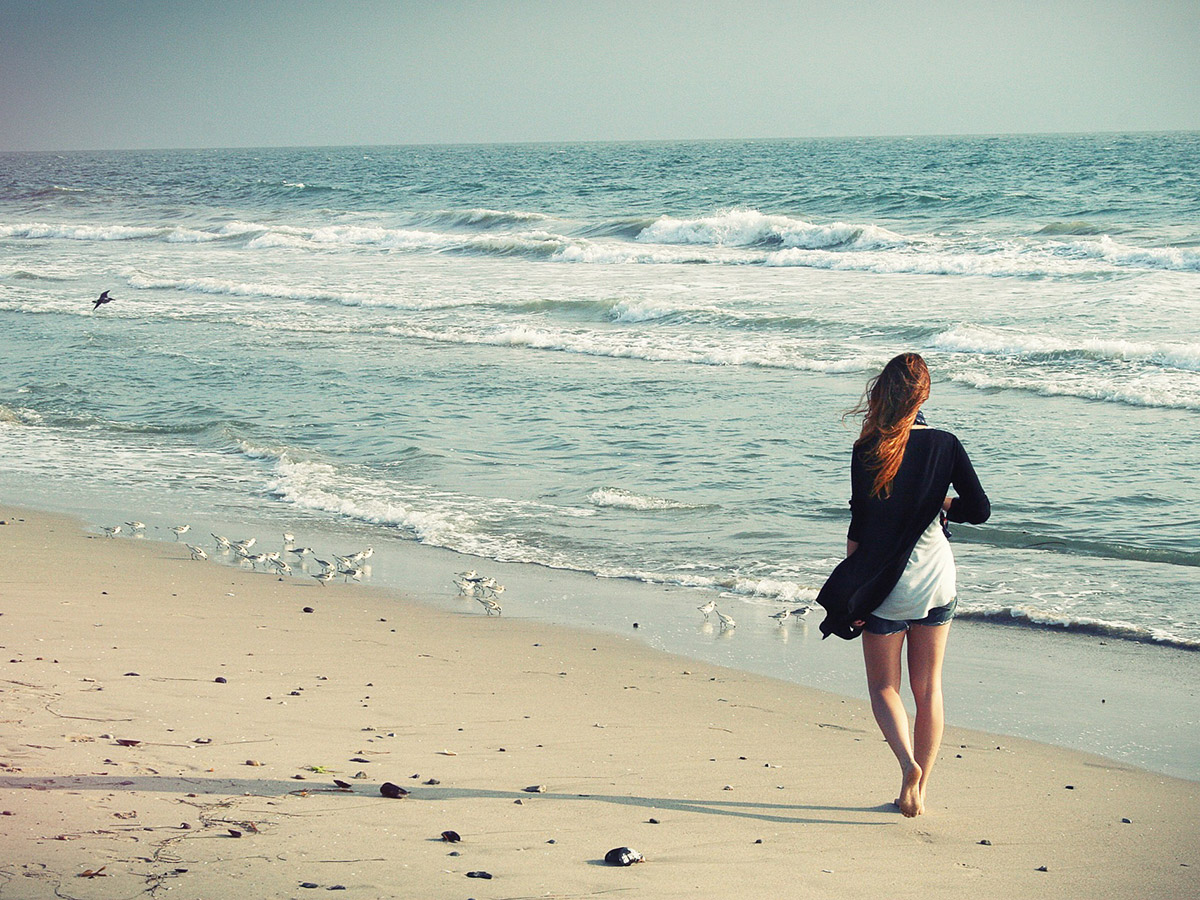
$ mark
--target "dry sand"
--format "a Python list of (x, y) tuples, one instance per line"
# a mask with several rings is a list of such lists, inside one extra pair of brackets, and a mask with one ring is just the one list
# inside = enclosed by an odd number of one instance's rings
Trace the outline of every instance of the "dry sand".
[[(658, 653), (633, 640), (483, 614), (476, 603), (455, 614), (380, 590), (291, 579), (190, 559), (184, 545), (86, 535), (76, 521), (22, 510), (0, 511), (0, 898), (129, 898), (170, 889), (172, 898), (311, 897), (336, 888), (362, 898), (807, 897), (1164, 897), (1200, 897), (1200, 786), (1072, 751), (955, 728), (948, 729), (925, 816), (908, 821), (893, 809), (898, 771), (863, 702)], [(648, 861), (625, 869), (603, 865), (604, 852), (624, 844), (642, 852)], [(381, 797), (380, 784), (390, 781), (412, 792), (402, 800)], [(451, 845), (438, 837), (449, 829), (463, 838)]]

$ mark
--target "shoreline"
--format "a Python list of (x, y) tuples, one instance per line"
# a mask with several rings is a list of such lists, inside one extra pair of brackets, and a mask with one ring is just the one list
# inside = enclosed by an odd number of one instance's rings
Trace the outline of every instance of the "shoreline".
[[(452, 613), (475, 612), (477, 605), (456, 596), (452, 573), (473, 567), (507, 584), (504, 617), (531, 619), (554, 625), (635, 639), (648, 647), (745, 672), (763, 675), (866, 701), (860, 646), (834, 638), (822, 641), (817, 626), (821, 610), (781, 628), (766, 616), (780, 604), (738, 595), (720, 606), (735, 615), (740, 627), (726, 634), (694, 608), (714, 596), (711, 591), (606, 577), (524, 563), (501, 563), (411, 541), (382, 539), (375, 529), (290, 514), (237, 522), (193, 521), (192, 531), (183, 537), (212, 549), (210, 529), (236, 537), (256, 535), (266, 544), (285, 530), (296, 531), (298, 544), (346, 551), (373, 543), (375, 551), (364, 587), (419, 598), (421, 602)], [(968, 618), (956, 622), (945, 667), (946, 717), (953, 724), (1099, 754), (1116, 762), (1200, 782), (1200, 666), (1193, 650)], [(82, 522), (123, 522), (128, 511), (91, 509), (86, 513), (60, 509), (47, 514), (69, 517), (96, 534), (100, 528)], [(147, 510), (148, 532), (134, 543), (159, 541), (182, 549), (165, 528), (168, 523)], [(43, 513), (31, 507), (9, 505), (0, 508), (23, 510), (36, 517)], [(215, 554), (212, 563), (234, 571), (240, 570)]]
[[(174, 542), (112, 540), (85, 533), (77, 519), (3, 507), (0, 553), (6, 575), (0, 610), (4, 663), (0, 795), (3, 896), (48, 897), (68, 885), (73, 896), (120, 897), (157, 884), (186, 897), (230, 895), (250, 881), (262, 895), (292, 895), (308, 884), (374, 897), (575, 895), (626, 889), (664, 897), (725, 897), (750, 890), (760, 895), (958, 897), (966, 890), (1080, 898), (1121, 891), (1147, 897), (1187, 896), (1200, 890), (1200, 865), (1190, 824), (1200, 811), (1200, 784), (1154, 774), (1077, 751), (950, 726), (934, 777), (927, 816), (906, 821), (890, 805), (898, 773), (863, 701), (664, 652), (634, 637), (443, 607), (433, 596), (334, 584), (327, 586), (194, 561)], [(625, 870), (604, 866), (604, 853), (623, 844), (641, 851), (649, 862)], [(379, 796), (385, 780), (412, 792), (400, 801)], [(453, 847), (437, 837), (447, 829), (463, 835)], [(495, 879), (465, 880), (479, 870)]]

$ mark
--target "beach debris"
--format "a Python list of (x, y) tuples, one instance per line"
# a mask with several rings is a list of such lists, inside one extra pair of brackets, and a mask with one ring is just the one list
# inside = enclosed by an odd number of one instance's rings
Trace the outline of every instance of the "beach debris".
[(451, 830), (447, 830), (442, 832), (440, 836), (442, 841), (449, 843), (456, 843), (462, 840), (460, 835), (455, 831)]
[(466, 877), (470, 878), (485, 879), (491, 880), (494, 876), (486, 871), (478, 870), (476, 871), (470, 871), (466, 873)]
[(97, 299), (93, 301), (93, 312), (102, 305), (109, 303), (116, 299), (111, 297), (109, 290), (105, 290)]
[(607, 864), (615, 866), (630, 866), (636, 863), (640, 863), (645, 861), (643, 855), (634, 849), (627, 847), (619, 847), (611, 850), (606, 853), (604, 860)]
[(1068, 790), (1075, 790), (1075, 786), (1074, 785), (1068, 784), (1069, 785), (1065, 785), (1065, 789)]
[(318, 765), (308, 765), (301, 767), (308, 771), (319, 774), (331, 774), (332, 770), (324, 766)]
[(335, 786), (342, 790), (347, 791), (352, 790), (352, 786), (347, 782), (339, 779), (334, 779), (333, 782)]
[(409, 794), (409, 791), (391, 782), (386, 782), (380, 786), (380, 793), (385, 797), (392, 799), (399, 799)]
[(352, 757), (349, 761), (360, 763), (369, 763), (372, 761), (363, 757)]
[(651, 818), (647, 820), (648, 825), (649, 824), (660, 824), (659, 820), (655, 818)]
[(1036, 871), (1041, 872), (1048, 872), (1048, 867), (1044, 866), (1041, 866), (1037, 867)]
[(533, 785), (523, 788), (523, 791), (529, 793), (546, 793), (546, 785)]
[(314, 613), (316, 609), (307, 606), (302, 608), (302, 613)]
[(421, 783), (424, 785), (431, 786), (439, 785), (441, 782), (435, 778), (431, 778)]
[(135, 747), (141, 744), (143, 741), (136, 739), (116, 739), (115, 743), (120, 746), (127, 747)]
[(227, 831), (231, 838), (240, 838), (243, 836), (243, 832), (237, 829), (229, 828)]
[(252, 759), (248, 759), (244, 762), (246, 766), (255, 767), (260, 767), (263, 765), (260, 761)]
[(976, 843), (983, 846), (992, 846), (992, 842), (987, 839), (982, 839)]
[(214, 683), (223, 684), (227, 684), (227, 679), (222, 676), (218, 676), (214, 679)]
[(1123, 824), (1132, 824), (1132, 820), (1124, 816), (1121, 820), (1122, 825)]
[(457, 753), (454, 751), (445, 749), (438, 751), (438, 755), (451, 756), (457, 756)]
[(107, 874), (103, 871), (108, 867), (105, 865), (95, 869), (88, 869), (78, 874), (77, 877), (89, 878), (102, 877), (107, 877)]
[(318, 883), (308, 882), (302, 882), (298, 885), (302, 888), (307, 889), (315, 889), (319, 887)]

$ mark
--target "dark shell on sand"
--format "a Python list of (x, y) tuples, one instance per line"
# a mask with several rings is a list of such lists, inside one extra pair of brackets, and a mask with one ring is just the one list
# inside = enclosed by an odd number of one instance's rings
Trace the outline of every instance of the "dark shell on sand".
[(461, 836), (456, 831), (450, 830), (441, 832), (441, 839), (446, 842), (453, 843), (461, 842)]
[(619, 866), (628, 866), (645, 861), (644, 858), (639, 852), (628, 847), (619, 847), (608, 851), (605, 856), (605, 862), (610, 865)]
[(393, 799), (398, 799), (406, 796), (409, 792), (395, 784), (390, 782), (386, 782), (380, 786), (380, 793), (385, 797)]

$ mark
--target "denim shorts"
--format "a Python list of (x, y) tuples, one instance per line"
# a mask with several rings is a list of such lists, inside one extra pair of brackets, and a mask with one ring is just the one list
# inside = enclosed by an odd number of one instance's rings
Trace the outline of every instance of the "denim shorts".
[(874, 615), (869, 615), (866, 621), (865, 630), (877, 635), (890, 635), (906, 631), (913, 625), (937, 626), (949, 623), (953, 617), (957, 606), (957, 598), (948, 605), (932, 609), (925, 617), (913, 620), (890, 620)]

